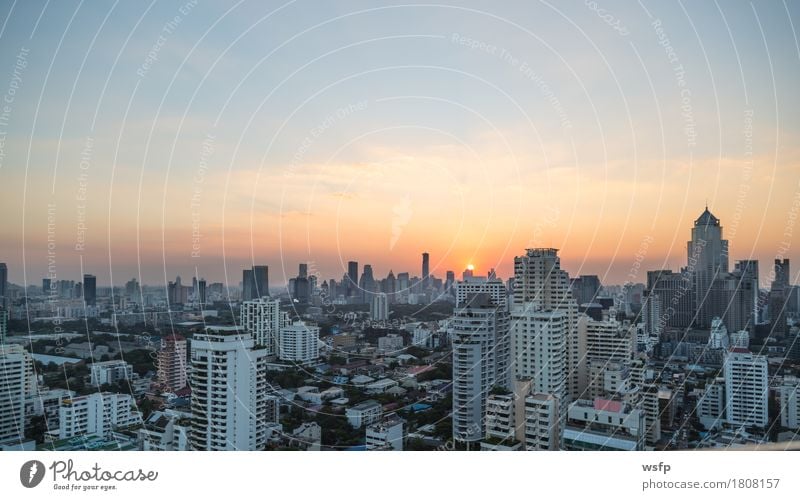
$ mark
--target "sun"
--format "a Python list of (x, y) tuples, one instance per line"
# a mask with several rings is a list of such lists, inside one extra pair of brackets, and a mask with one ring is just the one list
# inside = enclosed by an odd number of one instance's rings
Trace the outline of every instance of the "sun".
[(474, 265), (472, 264), (468, 264), (467, 266), (467, 270), (472, 271), (474, 270)]

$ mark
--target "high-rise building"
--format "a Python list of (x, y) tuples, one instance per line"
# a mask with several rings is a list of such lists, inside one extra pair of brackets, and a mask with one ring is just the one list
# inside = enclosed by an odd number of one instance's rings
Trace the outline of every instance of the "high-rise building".
[(165, 391), (175, 392), (187, 386), (188, 382), (187, 340), (182, 336), (174, 334), (162, 338), (161, 343), (161, 347), (156, 359), (157, 377), (158, 383), (163, 387)]
[(725, 359), (723, 368), (725, 381), (726, 407), (726, 419), (728, 424), (743, 427), (766, 427), (768, 423), (768, 401), (769, 393), (767, 360), (765, 356), (755, 355), (746, 349), (738, 348), (731, 348)]
[(362, 303), (370, 303), (371, 297), (376, 291), (375, 281), (373, 273), (372, 266), (368, 264), (363, 266), (363, 271), (359, 283), (360, 295)]
[(32, 392), (31, 381), (33, 374), (33, 362), (31, 356), (20, 346), (16, 344), (0, 344), (0, 443), (7, 442), (11, 443), (24, 441), (25, 435), (25, 398)]
[[(554, 311), (562, 312), (564, 316), (564, 330), (566, 357), (565, 371), (566, 375), (566, 395), (572, 398), (576, 398), (579, 391), (578, 367), (580, 359), (580, 349), (577, 331), (577, 304), (572, 296), (568, 273), (560, 268), (560, 260), (557, 249), (549, 248), (536, 248), (527, 250), (525, 255), (516, 257), (514, 261), (515, 268), (512, 313), (517, 310), (526, 315), (538, 311)], [(534, 387), (534, 392), (545, 392), (538, 389)]]
[(0, 308), (0, 345), (5, 344), (6, 340), (5, 340), (8, 333), (8, 311), (1, 307)]
[(257, 298), (269, 296), (269, 280), (268, 265), (257, 265), (253, 267), (254, 292), (255, 296), (252, 298)]
[(426, 252), (422, 254), (422, 289), (424, 290), (428, 288), (429, 284), (429, 254)]
[(389, 319), (389, 315), (388, 298), (386, 294), (381, 292), (382, 293), (375, 293), (371, 295), (370, 308), (370, 316), (373, 321), (385, 321)]
[(207, 304), (207, 283), (205, 279), (200, 279), (198, 282), (198, 287), (196, 300), (202, 305)]
[(302, 321), (296, 321), (289, 325), (282, 327), (280, 331), (278, 357), (282, 360), (302, 364), (313, 362), (319, 357), (319, 335), (320, 329), (318, 326), (307, 324)]
[(190, 442), (193, 449), (210, 451), (233, 450), (253, 451), (263, 449), (267, 440), (268, 428), (267, 380), (266, 376), (267, 354), (264, 349), (255, 349), (255, 343), (249, 333), (243, 332), (234, 327), (215, 327), (194, 335), (191, 345), (191, 403), (192, 419), (190, 435)]
[(722, 238), (723, 234), (719, 219), (714, 216), (707, 208), (695, 221), (691, 233), (691, 239), (687, 244), (687, 269), (692, 277), (693, 281), (694, 309), (696, 313), (695, 327), (706, 328), (711, 327), (711, 320), (716, 316), (721, 317), (724, 313), (713, 298), (712, 291), (715, 281), (725, 276), (728, 272), (728, 241)]
[(42, 281), (42, 292), (46, 295), (51, 293), (51, 286), (52, 280), (49, 278), (43, 278)]
[(771, 331), (775, 333), (788, 333), (787, 314), (790, 308), (790, 301), (793, 287), (790, 286), (790, 263), (789, 259), (775, 259), (774, 264), (774, 279), (771, 285), (768, 298), (768, 308), (771, 327)]
[(355, 294), (358, 286), (358, 262), (354, 261), (349, 261), (347, 274), (348, 282), (347, 284), (348, 296), (351, 296)]
[(8, 292), (8, 271), (6, 263), (0, 263), (0, 307), (5, 307), (9, 301)]
[(676, 273), (670, 270), (647, 271), (647, 288), (645, 294), (648, 298), (657, 298), (659, 305), (659, 316), (651, 321), (652, 329), (662, 332), (665, 327), (684, 328), (691, 326), (694, 315), (693, 281), (691, 276), (688, 272)]
[(578, 277), (571, 279), (571, 286), (573, 296), (578, 305), (588, 304), (594, 302), (600, 290), (601, 284), (598, 276), (594, 275), (582, 275)]
[(643, 326), (646, 339), (646, 350), (649, 352), (655, 344), (657, 344), (660, 340), (664, 325), (660, 321), (662, 308), (661, 297), (656, 294), (651, 294), (649, 290), (644, 291), (644, 301), (642, 309)]
[(774, 278), (773, 282), (777, 284), (787, 286), (791, 284), (790, 279), (790, 263), (789, 259), (774, 259)]
[(489, 294), (491, 302), (505, 308), (508, 304), (505, 286), (502, 280), (498, 279), (488, 279), (484, 277), (473, 277), (455, 283), (456, 307), (462, 307), (465, 303), (468, 296), (480, 293), (485, 293)]
[(452, 295), (454, 294), (454, 290), (455, 276), (454, 272), (449, 269), (446, 273), (445, 287), (444, 289), (445, 293)]
[(256, 299), (256, 290), (255, 277), (254, 273), (252, 269), (243, 269), (242, 290), (242, 301), (251, 300)]
[(455, 310), (450, 322), (450, 337), (453, 349), (453, 383), (452, 400), (453, 438), (460, 442), (477, 442), (483, 439), (485, 426), (486, 402), (489, 391), (496, 385), (506, 385), (508, 368), (505, 361), (498, 362), (498, 356), (503, 356), (504, 348), (497, 349), (499, 344), (507, 344), (509, 323), (508, 314), (504, 309), (490, 302), (488, 294), (478, 294), (467, 301), (466, 305)]
[(242, 302), (240, 312), (240, 325), (247, 332), (251, 334), (255, 344), (266, 351), (269, 356), (275, 356), (278, 352), (278, 339), (282, 328), (288, 324), (287, 315), (280, 311), (280, 301), (271, 299), (267, 297)]
[(84, 274), (83, 279), (83, 291), (84, 301), (87, 306), (96, 306), (96, 299), (97, 295), (96, 290), (96, 276), (88, 274)]
[(311, 297), (311, 286), (308, 275), (307, 268), (307, 264), (301, 263), (298, 270), (298, 276), (291, 281), (291, 294), (294, 301), (300, 304), (308, 304)]
[(628, 388), (628, 371), (634, 354), (636, 338), (634, 326), (627, 322), (618, 321), (612, 308), (600, 322), (583, 314), (578, 321), (578, 334), (580, 339), (581, 353), (579, 367), (579, 399), (592, 399), (596, 397), (610, 397), (621, 396)]
[(512, 363), (517, 380), (532, 380), (531, 392), (539, 394), (549, 394), (558, 399), (560, 405), (566, 404), (568, 371), (567, 351), (566, 347), (568, 327), (566, 313), (559, 311), (537, 311), (534, 303), (529, 303), (528, 307), (515, 309), (511, 314)]

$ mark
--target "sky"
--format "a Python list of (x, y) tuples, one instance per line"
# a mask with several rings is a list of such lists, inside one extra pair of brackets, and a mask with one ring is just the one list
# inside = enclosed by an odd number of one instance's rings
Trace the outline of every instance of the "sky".
[(692, 222), (707, 206), (721, 220), (733, 260), (760, 259), (764, 286), (773, 258), (799, 259), (800, 167), (800, 48), (797, 35), (800, 8), (796, 2), (696, 2), (628, 1), (402, 3), (385, 1), (183, 2), (0, 2), (0, 261), (8, 264), (11, 283), (39, 284), (50, 266), (59, 279), (79, 279), (84, 272), (97, 275), (99, 285), (122, 285), (132, 277), (158, 286), (178, 275), (238, 284), (242, 267), (269, 264), (271, 285), (295, 276), (300, 261), (325, 278), (341, 278), (350, 260), (372, 265), (377, 277), (405, 271), (420, 275), (422, 251), (431, 253), (431, 273), (440, 277), (473, 264), (480, 275), (494, 267), (503, 278), (512, 274), (514, 256), (531, 247), (555, 247), (570, 275), (598, 274), (605, 283), (644, 282), (647, 270), (684, 266)]

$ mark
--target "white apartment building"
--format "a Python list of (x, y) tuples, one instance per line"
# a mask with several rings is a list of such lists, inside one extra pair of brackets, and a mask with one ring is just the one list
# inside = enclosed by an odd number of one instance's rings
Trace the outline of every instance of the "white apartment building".
[(579, 393), (581, 398), (605, 397), (609, 392), (614, 393), (623, 391), (628, 383), (624, 378), (633, 356), (636, 339), (636, 328), (628, 323), (622, 323), (616, 320), (616, 311), (612, 308), (600, 322), (585, 315), (579, 317), (577, 327), (581, 357), (578, 364)]
[(484, 277), (466, 277), (463, 281), (459, 281), (455, 283), (456, 302), (455, 307), (457, 308), (465, 306), (469, 296), (475, 294), (489, 294), (492, 303), (503, 308), (507, 308), (507, 293), (505, 283), (500, 279), (495, 278), (491, 279)]
[(359, 428), (365, 425), (369, 425), (378, 421), (382, 414), (382, 408), (381, 404), (373, 400), (368, 400), (346, 409), (346, 417), (350, 425), (354, 428)]
[(499, 308), (491, 305), (487, 296), (483, 295), (481, 300), (474, 300), (470, 306), (456, 310), (451, 320), (449, 333), (453, 348), (453, 414), (453, 436), (455, 440), (463, 442), (477, 442), (483, 439), (486, 410), (486, 399), (490, 390), (496, 385), (506, 386), (509, 379), (507, 359), (498, 362), (498, 356), (506, 357), (508, 336), (508, 314)]
[(24, 440), (25, 406), (26, 397), (32, 393), (33, 365), (32, 358), (21, 346), (14, 344), (0, 344), (0, 443), (7, 441), (11, 442)]
[(697, 400), (696, 413), (701, 424), (708, 430), (721, 427), (725, 420), (725, 406), (726, 402), (725, 395), (725, 378), (719, 378), (708, 383), (705, 388), (701, 397)]
[(767, 360), (765, 356), (755, 355), (745, 349), (739, 348), (731, 348), (726, 356), (723, 367), (725, 382), (726, 406), (726, 420), (730, 425), (745, 427), (766, 427), (768, 423), (768, 399), (769, 393)]
[(142, 415), (133, 409), (134, 401), (130, 395), (105, 392), (100, 392), (63, 400), (59, 412), (59, 440), (77, 436), (94, 435), (104, 437), (109, 435), (112, 431), (142, 423)]
[(394, 353), (403, 349), (403, 337), (396, 334), (392, 334), (384, 337), (379, 337), (377, 343), (378, 350), (383, 353)]
[[(579, 391), (579, 372), (578, 368), (581, 356), (577, 327), (578, 312), (577, 304), (572, 295), (568, 273), (560, 269), (560, 260), (557, 249), (549, 248), (526, 249), (526, 255), (515, 257), (514, 263), (515, 268), (513, 301), (511, 307), (512, 313), (516, 310), (527, 310), (558, 311), (564, 314), (564, 324), (566, 357), (565, 371), (566, 381), (565, 391), (570, 398), (575, 399)], [(535, 388), (533, 392), (542, 392)]]
[(121, 381), (126, 380), (130, 381), (133, 377), (133, 366), (122, 360), (112, 360), (103, 362), (97, 362), (90, 364), (90, 381), (91, 385), (98, 387), (105, 384), (116, 384)]
[(192, 394), (191, 399), (192, 419), (190, 442), (193, 449), (214, 451), (223, 450), (241, 450), (250, 451), (264, 449), (268, 433), (268, 413), (266, 372), (268, 355), (266, 349), (255, 349), (255, 343), (250, 334), (239, 330), (235, 327), (208, 327), (205, 332), (194, 336), (191, 346), (191, 380)]
[(389, 306), (388, 308), (389, 301), (386, 293), (372, 293), (370, 300), (370, 316), (373, 321), (387, 321), (389, 318)]
[(486, 438), (495, 441), (502, 441), (510, 444), (515, 441), (515, 425), (514, 402), (515, 398), (514, 394), (510, 392), (504, 393), (490, 393), (486, 402)]
[(301, 321), (296, 321), (290, 325), (282, 327), (280, 335), (278, 355), (280, 360), (298, 363), (308, 363), (316, 360), (319, 356), (319, 335), (320, 329), (318, 326), (307, 324)]
[(800, 378), (788, 376), (783, 379), (779, 388), (781, 425), (782, 427), (794, 430), (800, 429)]
[(250, 333), (256, 345), (266, 350), (269, 356), (275, 356), (278, 351), (278, 340), (281, 330), (289, 324), (287, 315), (280, 311), (280, 301), (265, 296), (257, 299), (242, 302), (240, 313), (240, 325), (245, 331)]
[(422, 325), (417, 325), (414, 329), (412, 333), (412, 345), (419, 347), (431, 349), (435, 348), (434, 341), (433, 331), (427, 327)]
[(534, 450), (558, 450), (560, 446), (560, 418), (559, 413), (561, 404), (557, 397), (550, 394), (535, 393), (525, 397), (525, 420), (524, 424), (525, 434), (525, 449), (529, 451)]
[(511, 324), (512, 328), (512, 353), (516, 379), (532, 380), (532, 392), (552, 395), (563, 402), (566, 395), (566, 387), (568, 367), (566, 346), (568, 329), (565, 313), (558, 311), (538, 311), (534, 309), (536, 303), (528, 303), (527, 308), (520, 308), (512, 312)]
[(404, 421), (396, 416), (390, 416), (385, 421), (371, 424), (366, 427), (366, 450), (383, 450), (402, 451), (404, 439)]

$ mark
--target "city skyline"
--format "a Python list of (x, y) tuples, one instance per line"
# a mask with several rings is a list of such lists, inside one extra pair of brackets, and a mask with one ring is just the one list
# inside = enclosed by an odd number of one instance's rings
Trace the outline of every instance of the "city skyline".
[[(569, 260), (563, 259), (564, 266), (573, 276), (596, 275), (607, 286), (614, 286), (630, 284), (642, 284), (647, 282), (646, 270), (672, 269), (677, 271), (686, 266), (686, 252), (676, 258), (658, 260), (646, 259), (653, 240), (648, 236), (642, 243), (637, 253), (631, 259), (625, 281), (619, 282), (608, 282), (607, 275), (576, 271), (569, 267)], [(299, 266), (305, 266), (309, 275), (326, 281), (331, 279), (338, 280), (349, 275), (348, 264), (371, 265), (376, 277), (387, 276), (391, 271), (396, 274), (409, 271), (414, 265), (408, 267), (392, 266), (376, 271), (369, 260), (342, 260), (343, 268), (341, 274), (325, 274), (315, 261), (299, 261), (295, 263), (294, 270)], [(475, 271), (476, 276), (486, 276), (494, 270), (496, 276), (505, 279), (513, 276), (513, 256), (511, 263), (485, 268), (474, 260), (466, 262), (462, 268), (433, 268), (429, 274), (440, 279), (445, 279), (447, 271), (453, 271), (458, 278), (464, 270)], [(776, 252), (773, 259), (759, 259), (741, 257), (725, 248), (724, 257), (732, 262), (756, 260), (760, 262), (759, 267), (767, 272), (759, 275), (759, 288), (768, 288), (775, 278), (773, 266), (773, 261), (790, 258), (791, 252), (782, 251)], [(204, 279), (208, 282), (221, 282), (230, 287), (244, 286), (245, 280), (241, 274), (241, 270), (232, 270), (230, 281), (217, 280), (203, 275), (183, 276), (198, 279)], [(271, 289), (287, 287), (298, 274), (292, 271), (291, 263), (283, 262), (287, 266), (283, 268), (285, 281), (268, 282)], [(425, 267), (429, 261), (429, 252), (416, 253), (418, 273), (411, 271), (409, 276), (422, 279)], [(165, 287), (172, 282), (174, 276), (181, 277), (181, 273), (171, 274), (166, 273), (165, 283), (139, 282), (142, 286)], [(256, 260), (251, 268), (272, 267), (272, 263)], [(800, 279), (800, 270), (787, 278), (792, 285)], [(129, 279), (140, 279), (135, 276), (131, 278), (122, 278), (114, 286), (122, 288)], [(563, 249), (540, 244), (540, 248), (555, 248), (562, 253)], [(718, 217), (723, 232), (725, 228), (724, 218)], [(41, 280), (27, 284), (29, 286), (41, 286)], [(794, 214), (800, 213), (800, 201)], [(648, 264), (653, 262), (661, 262), (662, 266)], [(9, 278), (8, 283), (20, 285)], [(101, 283), (101, 286), (110, 286), (110, 283)], [(13, 269), (10, 269), (10, 276), (14, 276)], [(705, 206), (705, 212), (709, 212), (709, 207)], [(410, 256), (402, 262), (410, 261)], [(57, 280), (70, 278), (57, 277)], [(501, 270), (511, 268), (505, 273)], [(356, 276), (356, 283), (361, 275)], [(233, 277), (238, 276), (238, 280)]]
[[(291, 277), (298, 262), (314, 262), (323, 275), (337, 277), (351, 258), (380, 268), (416, 269), (417, 252), (429, 251), (431, 273), (461, 270), (468, 264), (510, 276), (513, 248), (547, 246), (561, 249), (564, 266), (574, 274), (595, 274), (621, 284), (646, 241), (645, 268), (676, 268), (683, 258), (683, 232), (706, 202), (726, 224), (734, 259), (756, 259), (768, 264), (788, 243), (785, 258), (800, 259), (789, 233), (800, 198), (796, 80), (800, 55), (792, 22), (798, 7), (794, 3), (769, 8), (748, 3), (692, 6), (691, 12), (666, 5), (627, 6), (610, 0), (605, 8), (621, 22), (613, 27), (586, 5), (538, 6), (535, 16), (522, 6), (506, 6), (501, 16), (476, 5), (457, 6), (372, 4), (352, 11), (333, 5), (203, 7), (121, 4), (102, 14), (65, 1), (42, 10), (32, 1), (9, 8), (0, 60), (8, 78), (8, 107), (0, 118), (0, 174), (5, 188), (0, 207), (8, 216), (0, 229), (0, 249), (14, 283), (37, 279), (47, 265), (48, 220), (52, 217), (57, 267), (65, 278), (79, 276), (84, 261), (106, 286), (111, 275), (164, 284), (178, 274), (235, 284), (239, 269), (268, 261), (275, 281)], [(342, 23), (366, 29), (341, 29)]]

